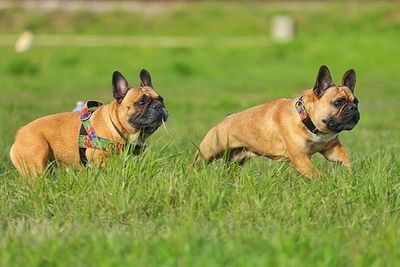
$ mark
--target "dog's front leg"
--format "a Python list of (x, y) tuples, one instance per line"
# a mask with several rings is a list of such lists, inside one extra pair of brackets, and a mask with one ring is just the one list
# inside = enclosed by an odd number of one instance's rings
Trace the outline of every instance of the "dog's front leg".
[(299, 172), (304, 176), (309, 179), (314, 179), (322, 175), (321, 174), (318, 170), (315, 169), (313, 164), (311, 161), (310, 157), (306, 154), (299, 151), (290, 151), (289, 154), (289, 158), (292, 164), (297, 170)]
[(306, 146), (301, 146), (297, 145), (303, 140), (294, 135), (291, 139), (288, 135), (285, 140), (286, 142), (286, 150), (284, 154), (290, 161), (292, 165), (296, 168), (298, 172), (304, 176), (309, 179), (313, 179), (318, 178), (322, 174), (316, 169), (311, 161), (309, 152)]
[(350, 168), (351, 166), (351, 162), (346, 151), (343, 146), (339, 141), (335, 145), (325, 150), (320, 152), (326, 159), (330, 161), (339, 163), (346, 167), (346, 168)]

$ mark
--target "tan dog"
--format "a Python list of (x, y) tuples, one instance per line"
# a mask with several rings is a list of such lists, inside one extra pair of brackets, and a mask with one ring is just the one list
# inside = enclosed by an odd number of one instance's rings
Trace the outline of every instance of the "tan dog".
[(226, 156), (228, 160), (235, 160), (242, 165), (249, 157), (263, 156), (273, 159), (279, 159), (284, 158), (289, 159), (296, 169), (303, 175), (312, 179), (320, 174), (315, 170), (310, 159), (313, 154), (319, 152), (330, 161), (338, 162), (349, 168), (351, 164), (348, 156), (338, 137), (340, 131), (353, 129), (360, 119), (358, 108), (358, 101), (353, 94), (356, 81), (356, 75), (354, 70), (347, 71), (343, 77), (342, 85), (338, 86), (334, 85), (329, 71), (326, 66), (321, 66), (313, 89), (305, 91), (302, 96), (291, 99), (280, 99), (245, 110), (228, 116), (216, 126), (210, 130), (201, 143), (195, 159), (195, 164), (199, 165), (201, 161), (201, 155), (207, 162)]
[[(109, 105), (100, 106), (91, 116), (85, 116), (91, 113), (86, 109), (87, 113), (71, 112), (61, 113), (40, 118), (24, 126), (17, 131), (15, 142), (11, 148), (10, 155), (13, 164), (21, 174), (35, 176), (43, 173), (49, 161), (54, 160), (65, 164), (78, 166), (87, 162), (100, 163), (110, 152), (108, 148), (112, 148), (118, 152), (132, 140), (140, 144), (158, 128), (163, 122), (167, 120), (168, 114), (161, 97), (153, 88), (150, 75), (145, 69), (140, 72), (141, 86), (136, 89), (129, 86), (127, 81), (120, 72), (114, 72), (112, 80), (114, 99)], [(80, 137), (83, 137), (83, 147), (79, 147)], [(87, 130), (85, 129), (82, 118), (86, 119)], [(88, 142), (89, 138), (95, 138)], [(108, 147), (102, 147), (103, 143)]]

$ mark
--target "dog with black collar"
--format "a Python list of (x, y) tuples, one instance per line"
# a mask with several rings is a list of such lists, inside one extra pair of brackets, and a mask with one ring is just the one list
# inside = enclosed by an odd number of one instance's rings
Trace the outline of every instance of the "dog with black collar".
[(256, 156), (263, 156), (273, 159), (288, 159), (301, 174), (310, 179), (319, 176), (320, 172), (315, 169), (310, 159), (312, 155), (319, 152), (329, 161), (337, 162), (349, 168), (351, 164), (348, 155), (339, 140), (339, 133), (344, 130), (352, 130), (361, 118), (358, 109), (358, 99), (353, 95), (356, 82), (356, 75), (354, 70), (348, 70), (343, 76), (341, 85), (334, 85), (329, 70), (326, 66), (321, 66), (318, 73), (314, 88), (304, 91), (302, 95), (293, 99), (278, 99), (269, 103), (263, 104), (238, 113), (231, 114), (209, 131), (202, 141), (195, 156), (195, 165), (200, 165), (203, 158), (208, 162), (225, 156), (229, 160), (234, 160), (242, 164), (249, 158)]

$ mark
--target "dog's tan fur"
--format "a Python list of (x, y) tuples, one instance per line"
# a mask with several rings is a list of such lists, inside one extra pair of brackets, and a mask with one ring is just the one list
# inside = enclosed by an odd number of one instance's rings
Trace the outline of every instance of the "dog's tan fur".
[(316, 96), (313, 89), (305, 91), (302, 95), (308, 113), (315, 125), (322, 133), (317, 135), (310, 132), (302, 122), (296, 109), (295, 104), (299, 97), (292, 99), (280, 99), (245, 110), (228, 116), (208, 132), (201, 143), (195, 157), (195, 164), (199, 165), (203, 157), (207, 162), (226, 156), (230, 160), (235, 160), (241, 165), (249, 158), (256, 156), (263, 156), (273, 159), (288, 159), (299, 172), (310, 179), (316, 177), (320, 174), (314, 167), (310, 159), (313, 154), (320, 152), (330, 161), (338, 162), (349, 168), (351, 164), (349, 158), (336, 133), (328, 129), (323, 120), (331, 116), (339, 116), (339, 110), (331, 105), (332, 100), (342, 97), (349, 103), (354, 103), (354, 96), (351, 90), (345, 86), (330, 86), (321, 97)]
[[(80, 159), (78, 149), (78, 140), (79, 130), (82, 124), (79, 112), (66, 112), (40, 118), (33, 121), (19, 129), (16, 134), (15, 141), (10, 152), (10, 156), (13, 164), (22, 175), (29, 176), (36, 176), (44, 172), (47, 165), (48, 161), (53, 160), (69, 165), (80, 166)], [(128, 121), (129, 116), (139, 111), (133, 105), (140, 98), (145, 95), (152, 99), (159, 99), (160, 96), (151, 87), (143, 86), (136, 89), (130, 87), (125, 96), (121, 102), (114, 100), (109, 104), (100, 107), (91, 117), (91, 124), (94, 128), (98, 136), (106, 138), (118, 143), (122, 143), (133, 135), (137, 135), (140, 130), (133, 127)], [(105, 151), (88, 148), (86, 154), (89, 163), (99, 163), (108, 155)], [(149, 136), (141, 133), (138, 142), (142, 142)], [(123, 135), (123, 139), (115, 127), (116, 126)]]

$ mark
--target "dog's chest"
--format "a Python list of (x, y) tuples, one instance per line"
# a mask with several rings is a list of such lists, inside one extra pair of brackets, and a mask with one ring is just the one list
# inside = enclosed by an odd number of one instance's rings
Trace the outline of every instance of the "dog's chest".
[(310, 139), (307, 143), (308, 148), (309, 147), (311, 154), (321, 151), (328, 143), (337, 138), (338, 134), (333, 134), (319, 135), (315, 135), (313, 134)]
[(128, 139), (129, 143), (134, 144), (142, 145), (144, 142), (143, 138), (141, 138), (141, 136), (140, 132), (136, 132), (136, 133), (130, 135)]

